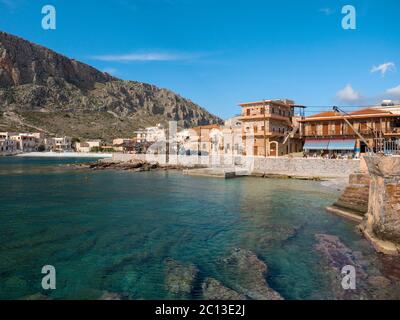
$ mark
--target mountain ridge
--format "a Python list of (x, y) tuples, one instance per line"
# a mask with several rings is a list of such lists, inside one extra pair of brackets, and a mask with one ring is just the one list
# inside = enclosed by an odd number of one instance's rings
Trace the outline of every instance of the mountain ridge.
[(221, 119), (191, 101), (169, 90), (145, 83), (118, 79), (89, 65), (67, 57), (43, 46), (35, 44), (16, 36), (0, 31), (0, 131), (9, 131), (35, 127), (54, 134), (64, 134), (79, 138), (97, 138), (110, 139), (123, 136), (132, 136), (134, 131), (141, 127), (167, 122), (173, 120), (178, 122), (178, 126), (183, 127), (222, 123)]

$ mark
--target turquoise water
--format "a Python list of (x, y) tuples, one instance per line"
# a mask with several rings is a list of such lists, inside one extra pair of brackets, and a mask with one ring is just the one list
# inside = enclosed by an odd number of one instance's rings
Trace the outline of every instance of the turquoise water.
[[(318, 265), (320, 258), (313, 248), (316, 233), (326, 233), (338, 236), (351, 248), (371, 255), (373, 250), (360, 244), (360, 236), (354, 232), (354, 224), (325, 212), (324, 208), (338, 197), (339, 191), (323, 186), (320, 182), (253, 178), (225, 180), (184, 176), (178, 172), (165, 171), (137, 173), (121, 171), (92, 171), (67, 168), (66, 163), (88, 161), (80, 159), (0, 158), (0, 299), (16, 299), (41, 292), (42, 265), (54, 265), (57, 270), (57, 289), (48, 294), (57, 299), (96, 299), (105, 291), (123, 293), (128, 299), (165, 299), (171, 297), (164, 287), (164, 259), (170, 258), (195, 264), (204, 276), (211, 276), (223, 281), (230, 276), (219, 272), (215, 262), (236, 246), (252, 250), (269, 265), (268, 283), (287, 299), (306, 299), (329, 296), (325, 276)], [(284, 235), (293, 228), (297, 229), (290, 236)], [(190, 298), (200, 298), (196, 293)]]

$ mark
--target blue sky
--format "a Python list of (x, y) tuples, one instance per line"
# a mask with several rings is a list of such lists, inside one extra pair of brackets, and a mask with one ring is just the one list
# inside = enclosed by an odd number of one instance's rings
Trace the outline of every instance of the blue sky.
[[(174, 91), (206, 108), (213, 113), (225, 118), (241, 112), (238, 103), (254, 100), (286, 97), (308, 106), (326, 106), (309, 108), (309, 113), (321, 111), (332, 105), (368, 105), (385, 98), (400, 99), (400, 25), (398, 18), (400, 11), (400, 1), (396, 0), (309, 0), (305, 1), (291, 0), (270, 1), (240, 0), (116, 0), (112, 1), (0, 0), (0, 30), (12, 33), (113, 74), (120, 78), (151, 83)], [(57, 30), (46, 30), (41, 29), (41, 8), (47, 4), (54, 5), (57, 11)], [(357, 30), (345, 30), (341, 27), (342, 7), (349, 4), (356, 8)]]

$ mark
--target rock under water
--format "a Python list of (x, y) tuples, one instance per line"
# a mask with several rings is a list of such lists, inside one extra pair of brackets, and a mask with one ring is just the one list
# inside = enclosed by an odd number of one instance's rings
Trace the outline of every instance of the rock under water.
[[(375, 260), (364, 256), (361, 252), (353, 251), (342, 242), (337, 236), (324, 234), (317, 234), (315, 237), (317, 241), (315, 248), (320, 254), (322, 258), (320, 262), (322, 269), (328, 277), (329, 281), (328, 285), (330, 290), (330, 299), (343, 300), (398, 299), (399, 281), (386, 277), (379, 269), (379, 265), (377, 265)], [(344, 289), (342, 285), (344, 274), (341, 273), (344, 266), (350, 266), (354, 267), (356, 272), (355, 289)]]
[(269, 287), (266, 280), (266, 277), (268, 269), (266, 264), (262, 261), (252, 252), (245, 249), (237, 248), (232, 250), (229, 256), (220, 260), (219, 264), (224, 273), (229, 274), (231, 281), (231, 287), (235, 290), (251, 299), (258, 300), (281, 300), (283, 299), (280, 294)]
[(165, 286), (167, 290), (171, 293), (175, 295), (179, 295), (188, 296), (193, 292), (199, 271), (195, 265), (191, 264), (184, 264), (180, 262), (176, 261), (172, 259), (167, 259), (165, 262)]
[(206, 300), (246, 300), (246, 296), (226, 287), (217, 280), (212, 278), (206, 278), (203, 283), (202, 286), (203, 298)]

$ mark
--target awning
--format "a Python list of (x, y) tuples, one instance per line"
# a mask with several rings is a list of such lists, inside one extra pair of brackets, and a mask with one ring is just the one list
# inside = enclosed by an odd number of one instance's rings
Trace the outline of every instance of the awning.
[(354, 139), (323, 139), (319, 140), (315, 139), (306, 139), (303, 149), (306, 150), (338, 150), (336, 151), (343, 150), (349, 150), (353, 151), (355, 148), (356, 140)]
[(327, 150), (328, 148), (329, 140), (320, 140), (310, 139), (306, 139), (303, 149), (306, 150)]
[(356, 140), (352, 139), (332, 139), (329, 141), (328, 150), (349, 150), (353, 151), (355, 148)]

